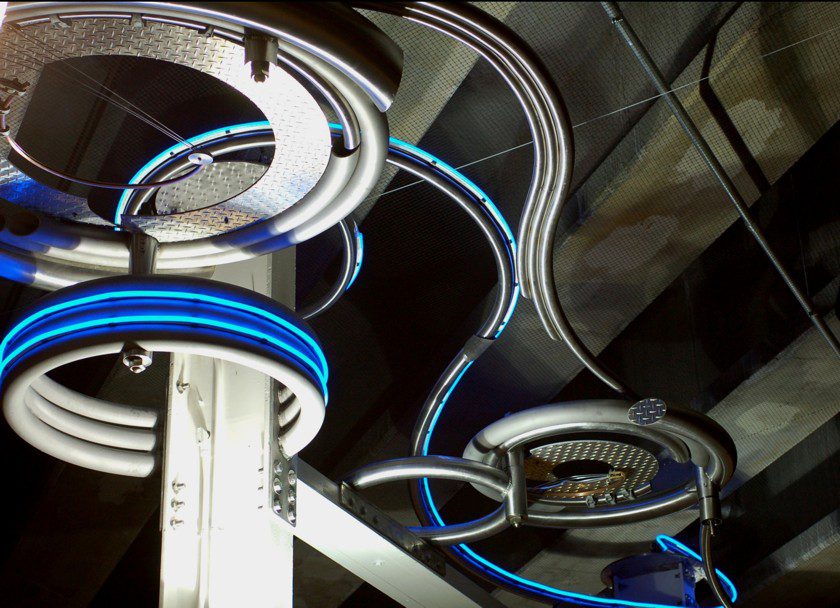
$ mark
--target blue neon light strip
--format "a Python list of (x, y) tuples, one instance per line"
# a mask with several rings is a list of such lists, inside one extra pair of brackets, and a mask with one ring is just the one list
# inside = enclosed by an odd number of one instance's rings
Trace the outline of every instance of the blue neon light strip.
[[(656, 537), (656, 541), (662, 550), (666, 552), (669, 551), (689, 557), (701, 562), (703, 561), (700, 555), (684, 544), (670, 536), (661, 534)], [(737, 589), (728, 577), (716, 567), (715, 571), (720, 579), (727, 588), (727, 592), (732, 602), (736, 601), (738, 596)]]
[(348, 290), (353, 284), (358, 276), (361, 269), (364, 257), (364, 237), (362, 232), (357, 229), (355, 230), (356, 248), (356, 259), (353, 274), (345, 290)]
[[(224, 136), (241, 134), (261, 130), (270, 129), (270, 123), (266, 121), (258, 121), (218, 128), (189, 138), (185, 141), (192, 146), (204, 144)], [(154, 157), (148, 162), (129, 180), (128, 184), (140, 184), (151, 173), (164, 163), (173, 157), (188, 150), (190, 146), (182, 142), (179, 142)], [(115, 230), (120, 230), (123, 215), (128, 204), (128, 201), (132, 194), (132, 190), (124, 190), (118, 201), (114, 218)]]
[[(140, 315), (136, 317), (126, 317), (126, 322), (171, 323), (185, 322), (204, 325), (232, 331), (259, 339), (264, 339), (299, 358), (320, 382), (326, 401), (328, 397), (327, 387), (328, 367), (323, 352), (311, 336), (287, 320), (272, 313), (252, 305), (211, 295), (191, 292), (156, 290), (124, 290), (81, 297), (56, 304), (37, 311), (16, 324), (0, 343), (0, 378), (8, 363), (27, 348), (42, 340), (49, 339), (48, 332), (28, 341), (25, 348), (21, 346), (7, 356), (6, 351), (12, 339), (37, 321), (55, 313), (92, 303), (113, 300), (139, 298), (155, 298), (185, 301), (199, 301), (230, 308), (259, 316), (284, 328), (308, 345), (317, 359), (317, 363), (308, 356), (291, 346), (280, 341), (276, 338), (249, 328), (222, 322), (181, 315)], [(191, 319), (191, 321), (179, 321), (175, 319)]]

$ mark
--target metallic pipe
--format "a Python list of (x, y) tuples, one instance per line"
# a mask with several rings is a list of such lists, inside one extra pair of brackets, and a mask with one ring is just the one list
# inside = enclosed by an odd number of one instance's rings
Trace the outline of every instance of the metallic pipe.
[(519, 527), (528, 518), (526, 481), (524, 469), (524, 457), (522, 448), (517, 448), (506, 453), (507, 466), (507, 470), (510, 477), (510, 487), (505, 497), (506, 515), (507, 520), (515, 527)]
[(306, 320), (313, 318), (323, 313), (335, 304), (347, 289), (352, 278), (356, 263), (357, 257), (356, 241), (355, 234), (357, 230), (356, 220), (349, 216), (338, 224), (342, 242), (342, 265), (338, 278), (328, 292), (317, 301), (304, 307), (297, 311), (300, 316)]
[(715, 596), (724, 608), (734, 608), (734, 604), (724, 588), (721, 582), (714, 564), (711, 544), (713, 532), (713, 525), (705, 522), (701, 524), (700, 543), (702, 562), (707, 581), (712, 589)]
[[(246, 28), (256, 29), (280, 38), (280, 51), (304, 65), (323, 81), (329, 81), (335, 91), (351, 110), (358, 129), (350, 129), (354, 133), (364, 133), (365, 143), (348, 156), (332, 156), (322, 180), (296, 205), (279, 216), (241, 229), (232, 234), (190, 241), (161, 244), (159, 265), (160, 269), (191, 269), (242, 260), (296, 244), (327, 229), (349, 213), (366, 197), (380, 175), (387, 153), (387, 123), (377, 104), (386, 108), (396, 90), (399, 74), (390, 68), (397, 64), (389, 60), (377, 66), (370, 58), (368, 45), (362, 45), (353, 52), (361, 63), (323, 51), (326, 47), (317, 46), (319, 35), (313, 28), (313, 24), (323, 27), (322, 21), (312, 19), (310, 10), (289, 9), (297, 16), (280, 24), (274, 8), (252, 6), (259, 3), (226, 5), (224, 13), (195, 4), (170, 4), (146, 2), (101, 4), (104, 12), (112, 8), (126, 14), (141, 14), (145, 18), (157, 17), (174, 22), (187, 19), (193, 24), (212, 26), (219, 33)], [(123, 273), (128, 265), (127, 236), (113, 231), (91, 231), (89, 227), (71, 225), (64, 227), (42, 255), (52, 261), (102, 266)], [(9, 8), (9, 20), (28, 22), (59, 10), (68, 18), (85, 12), (85, 3), (19, 3)], [(349, 9), (338, 8), (355, 26), (375, 37), (382, 33)], [(378, 81), (374, 73), (383, 74), (383, 69), (391, 75)], [(347, 31), (341, 30), (340, 44), (346, 44)], [(32, 243), (17, 248), (34, 252)], [(399, 49), (389, 40), (386, 45), (400, 53)], [(299, 35), (287, 35), (296, 28), (300, 28)], [(307, 34), (314, 36), (313, 42), (307, 39)]]
[(480, 337), (491, 338), (495, 335), (507, 312), (511, 295), (513, 291), (513, 273), (508, 252), (508, 243), (483, 210), (474, 203), (470, 197), (431, 168), (408, 160), (391, 153), (388, 162), (420, 178), (445, 193), (468, 213), (473, 221), (478, 225), (491, 247), (497, 270), (498, 280), (497, 296), (490, 313), (477, 333)]
[(717, 485), (705, 471), (702, 467), (695, 467), (695, 481), (696, 489), (699, 499), (699, 520), (703, 523), (709, 523), (709, 525), (717, 525), (721, 523), (722, 519), (719, 495), (719, 489)]
[(158, 414), (154, 410), (117, 404), (81, 394), (65, 387), (46, 376), (41, 376), (32, 383), (32, 388), (44, 398), (66, 410), (87, 418), (107, 423), (140, 428), (151, 428), (156, 425)]
[(505, 514), (505, 505), (501, 505), (488, 515), (470, 522), (439, 527), (410, 527), (409, 530), (419, 537), (424, 538), (437, 545), (450, 545), (474, 542), (495, 535), (509, 527), (509, 523)]
[(67, 435), (96, 444), (111, 447), (144, 452), (148, 452), (154, 449), (157, 439), (156, 433), (152, 431), (129, 428), (103, 423), (74, 414), (61, 408), (46, 399), (34, 390), (30, 389), (25, 396), (25, 403), (29, 408), (42, 422)]
[[(239, 33), (252, 29), (277, 38), (282, 42), (329, 63), (349, 78), (375, 102), (381, 111), (385, 111), (393, 101), (401, 79), (403, 63), (402, 50), (383, 32), (369, 21), (349, 8), (336, 3), (320, 3), (316, 12), (307, 3), (284, 3), (279, 10), (275, 3), (267, 2), (162, 3), (158, 2), (97, 2), (98, 12), (136, 13), (184, 19)], [(71, 19), (76, 14), (90, 13), (91, 2), (20, 2), (8, 6), (7, 21), (27, 20), (48, 14), (57, 14)]]
[(351, 486), (360, 490), (388, 482), (422, 478), (442, 479), (472, 483), (488, 487), (504, 495), (507, 494), (510, 483), (508, 475), (500, 469), (478, 462), (456, 457), (433, 455), (393, 459), (376, 462), (360, 468), (349, 474), (344, 481)]
[(140, 232), (134, 232), (131, 236), (130, 246), (129, 273), (139, 275), (151, 275), (155, 273), (159, 243), (154, 237)]
[(602, 366), (573, 330), (560, 304), (554, 279), (552, 258), (556, 231), (570, 184), (573, 152), (571, 126), (562, 98), (551, 76), (527, 44), (505, 25), (478, 9), (465, 5), (437, 5), (423, 2), (416, 5), (401, 3), (386, 6), (379, 3), (362, 3), (366, 7), (399, 15), (437, 30), (471, 47), (490, 63), (507, 83), (517, 97), (526, 115), (534, 143), (535, 162), (531, 185), (520, 225), (518, 269), (523, 295), (533, 299), (543, 325), (553, 339), (564, 341), (583, 365), (615, 391), (628, 396), (635, 396), (617, 377)]
[(797, 300), (815, 327), (838, 357), (840, 357), (840, 342), (815, 308), (807, 295), (801, 291), (776, 255), (760, 228), (751, 217), (748, 207), (729, 176), (675, 93), (671, 90), (649, 53), (615, 2), (601, 2), (602, 6), (617, 30), (634, 55), (688, 137), (722, 187), (746, 226), (792, 294)]

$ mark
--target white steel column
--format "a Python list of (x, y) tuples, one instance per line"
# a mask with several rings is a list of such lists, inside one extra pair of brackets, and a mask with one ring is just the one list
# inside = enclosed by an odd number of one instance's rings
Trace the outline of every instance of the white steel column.
[[(162, 505), (162, 553), (160, 605), (166, 608), (288, 608), (292, 606), (293, 530), (272, 511), (270, 442), (271, 382), (264, 374), (238, 365), (200, 356), (175, 354), (172, 358), (164, 458)], [(272, 258), (266, 257), (220, 268), (214, 279), (270, 294)], [(294, 258), (289, 255), (281, 270), (293, 278)]]

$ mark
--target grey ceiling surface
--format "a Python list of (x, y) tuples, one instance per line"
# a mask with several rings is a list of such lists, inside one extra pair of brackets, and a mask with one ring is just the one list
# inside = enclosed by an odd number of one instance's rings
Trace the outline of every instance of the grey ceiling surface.
[[(733, 432), (742, 455), (737, 485), (742, 488), (831, 421), (840, 406), (838, 368), (738, 224), (734, 212), (614, 31), (597, 3), (486, 3), (477, 3), (515, 29), (544, 59), (565, 97), (573, 124), (576, 150), (573, 191), (565, 210), (554, 261), (560, 296), (585, 341), (624, 374), (631, 387), (707, 411)], [(825, 309), (835, 302), (840, 271), (840, 227), (830, 170), (805, 155), (831, 135), (835, 144), (818, 150), (825, 158), (840, 159), (835, 124), (840, 113), (838, 56), (840, 9), (836, 3), (709, 3), (621, 3), (624, 11), (751, 205), (795, 269), (795, 275)], [(496, 273), (481, 234), (455, 205), (431, 188), (389, 168), (358, 214), (366, 240), (365, 262), (356, 284), (332, 310), (313, 321), (331, 366), (331, 405), (324, 428), (303, 457), (334, 479), (363, 462), (405, 455), (414, 418), (436, 377), (479, 324), (493, 289)], [(413, 23), (365, 12), (405, 49), (406, 75), (389, 118), (393, 135), (418, 145), (458, 167), (490, 195), (515, 230), (528, 185), (532, 158), (525, 119), (504, 82), (473, 52)], [(459, 455), (468, 437), (502, 415), (556, 399), (607, 396), (561, 343), (549, 341), (530, 303), (522, 300), (506, 332), (464, 379), (447, 406), (433, 450)], [(598, 592), (600, 568), (613, 559), (646, 549), (656, 531), (680, 532), (695, 516), (690, 511), (664, 522), (587, 533), (510, 532), (481, 547), (508, 565), (545, 582)], [(60, 567), (73, 557), (66, 549), (51, 556), (36, 541), (33, 527), (75, 478), (34, 457), (31, 471), (49, 482), (45, 491), (22, 470), (13, 474), (28, 532), (3, 536), (5, 556), (27, 555), (18, 577), (58, 605), (71, 605), (72, 576), (61, 578), (62, 588), (37, 582), (38, 561)], [(108, 605), (127, 585), (156, 585), (155, 482), (144, 487), (112, 489), (120, 501), (147, 493), (121, 523), (111, 510), (89, 511), (90, 521), (101, 511), (116, 519), (98, 524), (125, 553), (94, 605)], [(313, 551), (298, 546), (297, 602), (307, 607), (388, 605), (385, 601)], [(330, 233), (297, 247), (299, 303), (325, 289), (337, 270), (337, 237)], [(406, 524), (414, 522), (403, 483), (368, 494)], [(466, 489), (441, 486), (453, 517), (475, 515), (485, 506)], [(796, 561), (825, 570), (829, 552)], [(18, 570), (7, 560), (0, 578), (11, 588)], [(108, 493), (106, 481), (88, 479), (88, 493)], [(9, 441), (6, 454), (15, 458), (26, 448)], [(805, 189), (794, 181), (819, 179), (822, 186)], [(531, 606), (523, 599), (501, 595), (512, 606)], [(19, 307), (11, 286), (6, 285), (9, 308)], [(800, 158), (815, 170), (793, 169)], [(715, 322), (730, 315), (737, 327)], [(106, 570), (90, 585), (103, 585)]]

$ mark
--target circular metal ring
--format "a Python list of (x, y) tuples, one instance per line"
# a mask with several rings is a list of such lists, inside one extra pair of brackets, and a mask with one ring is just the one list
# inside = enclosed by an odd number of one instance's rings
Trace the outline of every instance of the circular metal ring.
[[(322, 24), (316, 24), (307, 11), (289, 8), (296, 18), (280, 22), (275, 11), (262, 6), (231, 6), (223, 13), (191, 5), (144, 3), (115, 4), (115, 12), (109, 14), (101, 4), (103, 13), (93, 14), (80, 3), (40, 3), (11, 8), (7, 19), (25, 26), (46, 21), (59, 7), (61, 18), (72, 21), (75, 14), (86, 19), (139, 17), (142, 23), (166, 23), (205, 31), (223, 40), (240, 43), (246, 26), (280, 38), (281, 52), (291, 57), (296, 72), (309, 71), (316, 82), (329, 84), (330, 101), (348, 104), (339, 114), (362, 135), (348, 138), (351, 142), (362, 142), (351, 153), (331, 156), (323, 177), (303, 199), (279, 215), (228, 234), (188, 241), (161, 244), (159, 264), (160, 270), (203, 267), (243, 260), (298, 243), (327, 229), (345, 216), (366, 197), (381, 173), (387, 151), (387, 125), (382, 112), (393, 96), (388, 93), (399, 79), (375, 81), (379, 66), (372, 70), (370, 57), (353, 67), (333, 52), (321, 52), (330, 44), (322, 45)], [(95, 265), (116, 270), (125, 270), (128, 258), (127, 237), (78, 225), (62, 227), (62, 239), (29, 243), (25, 249), (37, 260), (83, 265)], [(381, 33), (350, 11), (347, 34), (360, 39), (369, 34), (382, 46)], [(72, 242), (73, 246), (62, 246), (62, 242)]]
[[(355, 489), (362, 489), (388, 482), (431, 478), (467, 482), (477, 487), (482, 487), (504, 498), (510, 487), (510, 478), (507, 473), (495, 467), (472, 460), (454, 457), (430, 455), (410, 457), (383, 461), (371, 464), (354, 471), (343, 481)], [(509, 525), (505, 513), (506, 508), (503, 504), (488, 515), (470, 522), (441, 526), (427, 526), (410, 528), (413, 533), (434, 543), (447, 545), (465, 542), (472, 542), (498, 533)]]
[(294, 454), (310, 442), (322, 425), (327, 398), (326, 385), (328, 372), (323, 353), (308, 328), (289, 311), (269, 299), (249, 291), (206, 280), (160, 277), (128, 277), (92, 281), (59, 291), (39, 300), (13, 327), (0, 344), (0, 388), (5, 416), (15, 432), (35, 447), (58, 458), (93, 469), (132, 476), (147, 476), (155, 466), (154, 435), (148, 430), (155, 420), (146, 411), (138, 411), (79, 395), (44, 377), (49, 371), (76, 360), (120, 352), (128, 342), (150, 352), (181, 352), (209, 356), (257, 369), (286, 386), (297, 401), (299, 414), (280, 440), (285, 453)]
[[(672, 407), (655, 423), (641, 427), (629, 422), (627, 412), (632, 403), (621, 400), (592, 400), (546, 405), (522, 411), (496, 421), (478, 433), (464, 450), (463, 457), (496, 467), (507, 452), (539, 439), (572, 433), (603, 431), (644, 437), (665, 447), (677, 461), (684, 462), (689, 459), (697, 466), (704, 468), (714, 483), (723, 486), (731, 477), (735, 468), (735, 450), (733, 442), (724, 429), (711, 419), (694, 411)], [(530, 508), (525, 524), (545, 527), (590, 527), (614, 525), (653, 518), (685, 508), (698, 502), (693, 480), (684, 486), (661, 493), (645, 495), (645, 501), (598, 507), (566, 507), (557, 512), (544, 512)], [(479, 491), (495, 499), (499, 495), (481, 486), (475, 486)]]

